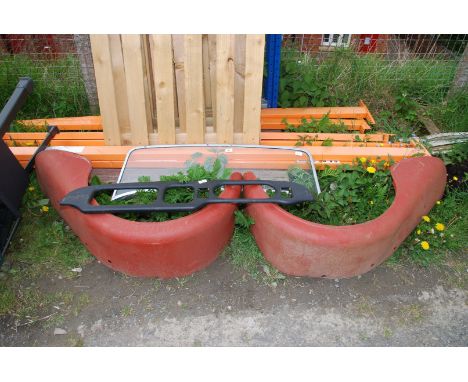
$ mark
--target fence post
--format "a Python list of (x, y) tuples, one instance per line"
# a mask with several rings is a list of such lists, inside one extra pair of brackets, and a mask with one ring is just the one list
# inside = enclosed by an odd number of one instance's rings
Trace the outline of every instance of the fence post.
[[(261, 98), (265, 40), (264, 35), (215, 35), (209, 36), (193, 35), (90, 35), (106, 145), (145, 145), (149, 143), (243, 143), (258, 144), (260, 135)], [(206, 117), (205, 95), (210, 94), (214, 115), (214, 127)], [(157, 123), (153, 123), (151, 109), (154, 99)], [(176, 109), (179, 113), (180, 129), (176, 129)], [(275, 43), (280, 46), (281, 34)], [(278, 60), (272, 62), (278, 67), (279, 55)]]
[(83, 34), (74, 34), (74, 40), (79, 60), (84, 82), (86, 92), (91, 113), (94, 115), (99, 113), (97, 92), (94, 68), (89, 35)]
[(265, 38), (264, 35), (246, 35), (246, 41), (245, 52), (246, 54), (244, 92), (243, 115), (243, 143), (252, 144), (259, 144), (260, 140), (260, 135), (261, 125), (260, 121), (261, 117), (261, 101), (264, 57)]
[(468, 43), (465, 47), (464, 52), (460, 61), (458, 65), (457, 70), (448, 95), (450, 96), (452, 94), (456, 91), (465, 87), (468, 83)]
[(273, 108), (277, 107), (278, 101), (279, 82), (280, 72), (280, 65), (281, 47), (282, 35), (278, 34), (279, 35), (266, 35), (266, 45), (267, 67), (267, 75), (265, 87), (265, 97), (267, 101), (267, 105), (269, 108)]
[(96, 82), (99, 94), (99, 99), (100, 109), (102, 117), (103, 129), (106, 144), (111, 145), (121, 145), (120, 127), (118, 115), (118, 106), (114, 82), (110, 43), (108, 35), (91, 35), (90, 39), (92, 47), (94, 65), (94, 69), (96, 74)]
[(185, 96), (185, 106), (187, 139), (187, 143), (202, 143), (205, 139), (205, 110), (204, 101), (203, 78), (203, 70), (202, 66), (203, 62), (202, 51), (202, 35), (184, 35), (184, 74)]
[(148, 134), (152, 131), (152, 119), (150, 111), (150, 104), (149, 97), (145, 83), (145, 68), (142, 35), (132, 35), (127, 34), (121, 35), (123, 56), (125, 68), (125, 72), (131, 133), (131, 143), (134, 145), (146, 145), (150, 142)]
[(175, 127), (174, 92), (174, 73), (173, 62), (172, 43), (170, 35), (150, 35), (153, 77), (156, 97), (158, 142), (160, 144), (175, 144), (176, 140)]
[(218, 34), (216, 40), (216, 95), (218, 98), (216, 104), (216, 134), (218, 143), (233, 143), (234, 123), (234, 80), (235, 72), (233, 55), (234, 49), (233, 45), (234, 39), (229, 35), (224, 35)]

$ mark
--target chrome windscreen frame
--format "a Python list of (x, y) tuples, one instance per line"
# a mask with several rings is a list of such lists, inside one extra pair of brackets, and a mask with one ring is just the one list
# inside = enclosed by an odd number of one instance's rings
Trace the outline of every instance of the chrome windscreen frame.
[[(120, 183), (124, 174), (128, 161), (132, 154), (134, 152), (138, 150), (164, 148), (219, 148), (251, 148), (279, 150), (297, 152), (299, 152), (308, 158), (312, 171), (316, 189), (318, 194), (321, 192), (317, 174), (315, 166), (315, 162), (312, 155), (309, 151), (297, 148), (278, 146), (252, 145), (226, 144), (169, 144), (165, 145), (151, 145), (135, 147), (128, 151), (118, 178), (116, 183)], [(120, 194), (117, 198), (116, 191), (113, 192), (112, 199), (122, 198), (134, 192)]]

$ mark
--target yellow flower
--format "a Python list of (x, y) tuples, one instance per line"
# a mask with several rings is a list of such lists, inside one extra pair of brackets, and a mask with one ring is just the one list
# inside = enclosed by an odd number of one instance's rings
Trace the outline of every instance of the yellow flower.
[(416, 233), (419, 235), (421, 234), (421, 230), (419, 228)]
[(430, 247), (429, 243), (427, 241), (423, 241), (421, 242), (421, 246), (424, 250), (428, 250)]
[(437, 229), (435, 230), (442, 231), (445, 229), (445, 225), (441, 223), (436, 223), (435, 228)]
[(369, 200), (369, 204), (372, 205), (375, 203), (371, 200), (370, 202)]
[(31, 192), (35, 190), (36, 189), (32, 186), (31, 186), (27, 189)]
[(376, 168), (371, 166), (369, 166), (368, 168), (367, 166), (367, 170), (366, 168), (367, 172), (368, 172), (372, 174), (374, 174), (376, 172)]
[(364, 163), (362, 164), (366, 163), (367, 159), (365, 157), (361, 157), (360, 159), (361, 163)]
[(457, 176), (453, 176), (453, 180), (458, 181), (458, 177)]
[(376, 162), (376, 160), (372, 159), (371, 162), (373, 164), (377, 163)]
[(436, 202), (437, 205), (440, 205), (441, 203), (440, 199), (439, 201)]
[(41, 211), (44, 212), (48, 212), (49, 211), (49, 207), (47, 206), (42, 206)]
[(430, 222), (430, 220), (429, 216), (426, 216), (426, 215), (421, 218), (426, 222)]

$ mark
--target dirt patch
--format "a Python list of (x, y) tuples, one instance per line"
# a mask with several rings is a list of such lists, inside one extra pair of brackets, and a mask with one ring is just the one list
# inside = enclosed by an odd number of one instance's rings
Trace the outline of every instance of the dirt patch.
[(4, 346), (77, 346), (138, 345), (198, 346), (213, 345), (325, 345), (345, 345), (466, 346), (468, 342), (468, 316), (466, 305), (468, 295), (466, 290), (454, 288), (447, 281), (451, 268), (429, 269), (412, 266), (394, 266), (384, 265), (358, 278), (343, 280), (331, 280), (288, 277), (274, 288), (257, 282), (241, 271), (236, 270), (227, 258), (222, 257), (207, 269), (184, 279), (166, 280), (132, 278), (112, 271), (96, 261), (84, 267), (80, 275), (72, 280), (43, 278), (37, 287), (45, 293), (62, 292), (70, 295), (68, 308), (60, 320), (39, 322), (17, 328), (13, 319), (1, 320), (0, 344)]

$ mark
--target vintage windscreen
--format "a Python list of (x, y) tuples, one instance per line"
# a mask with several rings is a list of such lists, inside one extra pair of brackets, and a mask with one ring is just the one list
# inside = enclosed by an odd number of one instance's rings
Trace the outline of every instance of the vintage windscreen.
[[(293, 148), (265, 146), (230, 145), (220, 145), (171, 145), (149, 146), (135, 148), (130, 151), (127, 156), (118, 179), (118, 183), (126, 183), (142, 181), (159, 181), (163, 175), (173, 175), (180, 172), (185, 173), (192, 166), (198, 164), (211, 171), (217, 169), (219, 179), (229, 177), (230, 173), (237, 172), (243, 173), (252, 172), (260, 180), (277, 180), (294, 182), (304, 185), (314, 194), (318, 194), (320, 190), (313, 159), (310, 153), (304, 150)], [(113, 199), (124, 197), (132, 192), (128, 190), (121, 190), (114, 193)]]

